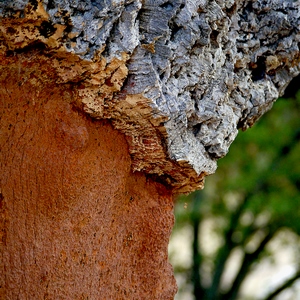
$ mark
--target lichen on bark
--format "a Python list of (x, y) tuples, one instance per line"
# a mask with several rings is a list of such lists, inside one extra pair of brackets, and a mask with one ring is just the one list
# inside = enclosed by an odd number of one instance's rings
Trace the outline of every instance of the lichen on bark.
[(288, 0), (250, 0), (246, 1), (204, 0), (169, 0), (121, 1), (31, 0), (5, 1), (0, 2), (2, 53), (18, 51), (37, 44), (45, 46), (43, 50), (53, 61), (60, 79), (60, 84), (71, 83), (78, 87), (77, 101), (83, 105), (83, 109), (93, 117), (110, 119), (116, 128), (126, 135), (133, 163), (132, 168), (152, 175), (173, 187), (175, 192), (188, 192), (202, 187), (204, 177), (215, 172), (217, 160), (225, 155), (236, 136), (239, 128), (245, 130), (270, 109), (273, 103), (283, 92), (289, 81), (299, 73), (300, 11), (300, 2)]

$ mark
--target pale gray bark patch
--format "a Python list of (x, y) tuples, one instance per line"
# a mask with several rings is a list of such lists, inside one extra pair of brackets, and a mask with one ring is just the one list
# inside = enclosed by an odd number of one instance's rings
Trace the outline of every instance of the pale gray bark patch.
[[(98, 52), (109, 61), (125, 52), (130, 55), (127, 65), (129, 74), (123, 86), (120, 99), (126, 95), (141, 94), (148, 99), (154, 116), (140, 114), (140, 118), (148, 119), (149, 129), (156, 131), (166, 155), (165, 159), (173, 164), (172, 168), (163, 167), (163, 161), (147, 161), (147, 157), (135, 156), (136, 150), (132, 152), (133, 159), (144, 160), (142, 170), (168, 177), (168, 183), (183, 191), (189, 191), (201, 184), (202, 180), (197, 180), (195, 176), (211, 174), (216, 170), (216, 161), (227, 153), (240, 128), (244, 130), (251, 126), (267, 111), (271, 108), (275, 100), (281, 95), (292, 78), (299, 74), (300, 14), (300, 1), (284, 0), (209, 0), (146, 0), (142, 1), (100, 0), (79, 1), (75, 0), (43, 0), (43, 5), (50, 17), (50, 23), (66, 25), (66, 33), (63, 42), (67, 50), (78, 55), (83, 59), (91, 61)], [(5, 17), (12, 16), (15, 11), (22, 11), (28, 2), (35, 6), (36, 1), (2, 1), (0, 3), (0, 16)], [(125, 124), (138, 124), (139, 120), (134, 120), (128, 115), (121, 121)], [(153, 118), (159, 117), (165, 121), (158, 125), (153, 125)], [(132, 131), (133, 139), (138, 129)], [(113, 120), (121, 128), (119, 120)], [(173, 174), (177, 172), (181, 174), (178, 178)], [(124, 131), (128, 136), (128, 125)], [(143, 131), (137, 134), (143, 137)]]

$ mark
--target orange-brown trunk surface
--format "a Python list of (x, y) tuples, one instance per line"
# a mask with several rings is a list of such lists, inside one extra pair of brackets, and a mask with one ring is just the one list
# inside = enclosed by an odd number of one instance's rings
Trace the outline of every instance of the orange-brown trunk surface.
[[(172, 194), (166, 187), (147, 178), (143, 173), (131, 173), (131, 160), (125, 138), (106, 121), (92, 119), (73, 106), (74, 92), (71, 85), (58, 85), (50, 75), (51, 66), (24, 63), (29, 60), (19, 55), (8, 59), (1, 58), (0, 77), (0, 180), (0, 299), (173, 299), (176, 289), (172, 269), (168, 262), (167, 253), (168, 242), (174, 220)], [(46, 79), (49, 70), (49, 80)]]

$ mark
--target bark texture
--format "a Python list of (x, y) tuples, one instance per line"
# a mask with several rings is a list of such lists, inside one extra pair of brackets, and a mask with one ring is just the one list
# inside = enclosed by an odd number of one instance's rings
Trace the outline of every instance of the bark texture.
[(16, 51), (37, 43), (42, 44), (50, 55), (59, 57), (55, 64), (61, 76), (60, 82), (82, 82), (80, 98), (85, 110), (94, 117), (111, 119), (115, 127), (126, 135), (133, 161), (132, 170), (143, 171), (154, 175), (173, 187), (178, 192), (187, 192), (203, 187), (203, 176), (215, 172), (217, 159), (224, 156), (238, 132), (238, 128), (246, 129), (271, 107), (276, 98), (281, 95), (291, 79), (299, 73), (299, 0), (257, 0), (241, 1), (173, 0), (120, 1), (32, 0), (4, 1), (0, 2), (0, 13), (4, 18), (1, 23), (2, 41), (2, 52)]
[[(53, 68), (46, 60), (28, 64), (30, 56), (35, 54), (31, 52), (29, 56), (19, 55), (11, 58), (0, 74), (0, 125), (1, 131), (0, 180), (0, 299), (82, 299), (173, 299), (176, 289), (172, 268), (167, 259), (168, 240), (174, 223), (172, 191), (148, 178), (142, 173), (131, 171), (131, 160), (124, 135), (114, 129), (108, 120), (94, 120), (74, 108), (72, 87), (56, 85)], [(6, 60), (1, 56), (1, 63)]]
[(167, 244), (173, 222), (172, 209), (172, 193), (187, 192), (203, 187), (204, 176), (215, 172), (217, 159), (225, 155), (240, 128), (245, 129), (255, 122), (284, 90), (290, 80), (299, 73), (299, 20), (300, 8), (299, 1), (267, 0), (236, 1), (178, 0), (111, 1), (93, 0), (84, 1), (72, 0), (1, 0), (0, 5), (0, 78), (1, 178), (0, 195), (1, 257), (0, 298), (9, 299), (172, 299), (176, 290), (171, 268), (167, 261)]

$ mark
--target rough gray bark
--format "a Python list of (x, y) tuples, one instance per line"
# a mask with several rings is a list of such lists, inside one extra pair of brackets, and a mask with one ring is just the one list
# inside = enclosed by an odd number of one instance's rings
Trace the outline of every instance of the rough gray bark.
[[(111, 119), (115, 127), (126, 135), (133, 161), (133, 169), (150, 173), (173, 187), (176, 192), (188, 192), (203, 186), (204, 176), (215, 172), (217, 160), (225, 155), (238, 132), (239, 128), (246, 129), (271, 107), (274, 101), (280, 96), (291, 79), (299, 73), (300, 11), (300, 2), (289, 0), (226, 0), (180, 0), (110, 1), (92, 0), (88, 1), (68, 0), (21, 0), (0, 2), (2, 52), (11, 53), (39, 43), (45, 45), (43, 52), (54, 57), (54, 61), (61, 83), (76, 83), (81, 89), (78, 98), (83, 105), (84, 110), (94, 117)], [(11, 25), (18, 23), (19, 28)], [(43, 27), (37, 30), (37, 24)]]

